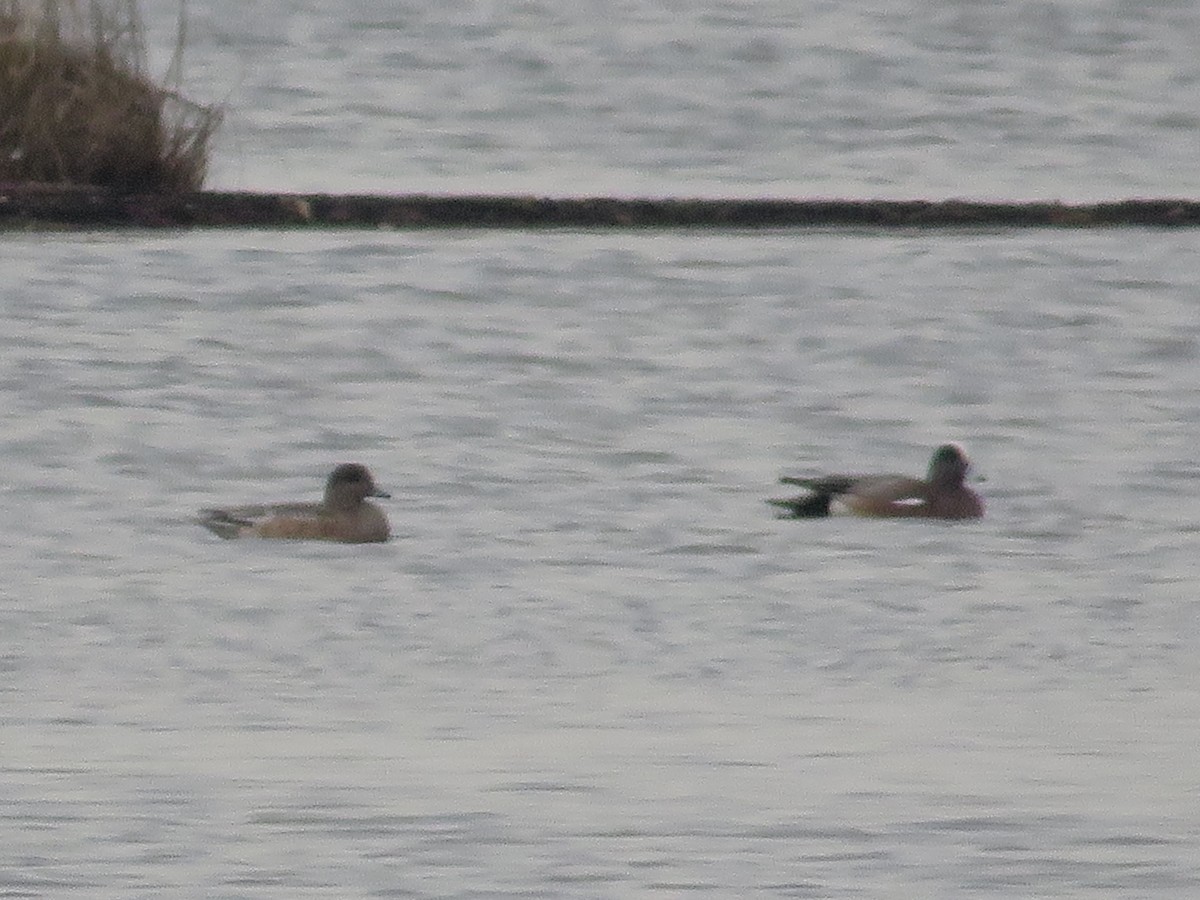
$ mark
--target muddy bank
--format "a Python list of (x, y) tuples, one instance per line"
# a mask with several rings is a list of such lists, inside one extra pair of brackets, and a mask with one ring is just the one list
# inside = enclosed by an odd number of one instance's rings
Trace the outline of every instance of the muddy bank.
[(1128, 200), (1090, 204), (1026, 202), (786, 200), (558, 198), (470, 195), (466, 196), (283, 194), (208, 191), (166, 195), (130, 195), (97, 188), (0, 185), (0, 229), (106, 228), (383, 227), (402, 229), (445, 228), (807, 228), (818, 227), (913, 228), (1113, 227), (1120, 226), (1193, 227), (1200, 225), (1200, 200)]

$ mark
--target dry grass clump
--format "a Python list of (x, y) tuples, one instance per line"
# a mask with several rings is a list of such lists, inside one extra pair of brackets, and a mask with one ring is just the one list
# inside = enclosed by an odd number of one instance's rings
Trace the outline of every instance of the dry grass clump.
[(0, 0), (0, 182), (96, 185), (134, 192), (170, 192), (196, 190), (201, 186), (207, 170), (209, 143), (221, 120), (220, 110), (189, 101), (178, 92), (184, 36), (182, 16), (167, 86), (155, 83), (145, 73), (146, 56), (136, 0)]

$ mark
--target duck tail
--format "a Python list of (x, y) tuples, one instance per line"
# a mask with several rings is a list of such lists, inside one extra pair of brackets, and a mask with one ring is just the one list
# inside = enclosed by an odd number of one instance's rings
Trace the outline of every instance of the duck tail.
[(772, 499), (765, 502), (784, 511), (780, 513), (780, 518), (816, 518), (829, 516), (833, 495), (825, 492), (816, 492), (797, 497)]
[(232, 515), (227, 510), (213, 509), (205, 509), (200, 511), (197, 522), (219, 536), (225, 539), (230, 539), (238, 537), (242, 531), (249, 523)]

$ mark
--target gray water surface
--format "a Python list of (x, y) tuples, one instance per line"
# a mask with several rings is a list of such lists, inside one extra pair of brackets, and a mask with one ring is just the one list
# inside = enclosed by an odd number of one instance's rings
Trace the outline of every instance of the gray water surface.
[[(1193, 897), (1200, 888), (1196, 576), (1198, 400), (1195, 234), (1124, 232), (1003, 234), (262, 234), (8, 236), (0, 363), (6, 527), (0, 535), (4, 816), (0, 820), (0, 890), (14, 896), (350, 897), (355, 896)], [(923, 470), (933, 444), (960, 439), (974, 457), (990, 511), (982, 522), (779, 521), (764, 503), (780, 474), (826, 468)], [(190, 520), (202, 505), (315, 497), (332, 464), (362, 460), (391, 492), (392, 543), (364, 546), (219, 541)]]
[[(913, 0), (868, 5), (811, 0), (713, 0), (700, 4), (644, 0), (450, 0), (443, 2), (212, 0), (188, 6), (187, 86), (191, 95), (224, 104), (228, 114), (213, 159), (213, 185), (251, 190), (619, 195), (1045, 199), (1084, 200), (1200, 194), (1200, 53), (1200, 4), (1117, 0), (1029, 0), (1001, 3)], [(151, 49), (163, 69), (174, 45), (175, 3), (151, 8)]]
[[(0, 894), (15, 897), (814, 897), (1192, 898), (1200, 894), (1197, 546), (1200, 327), (1196, 233), (1132, 231), (1046, 233), (148, 233), (0, 236), (0, 461), (5, 472), (0, 587)], [(1087, 200), (1200, 194), (1200, 5), (1080, 0), (1010, 3), (645, 2), (214, 2), (188, 5), (188, 92), (227, 106), (210, 184), (246, 190)], [(953, 438), (973, 454), (989, 513), (980, 523), (775, 520), (764, 503), (785, 471), (924, 469), (932, 446)], [(388, 489), (395, 540), (381, 547), (221, 542), (191, 521), (203, 505), (315, 498), (332, 464), (364, 461)], [(174, 43), (175, 8), (147, 10), (151, 62), (162, 69)]]

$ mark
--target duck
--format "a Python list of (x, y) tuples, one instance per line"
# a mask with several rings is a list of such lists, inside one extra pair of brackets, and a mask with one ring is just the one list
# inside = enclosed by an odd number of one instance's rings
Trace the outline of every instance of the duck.
[(390, 494), (378, 488), (368, 468), (360, 463), (345, 463), (335, 467), (326, 480), (323, 499), (320, 503), (304, 502), (202, 509), (197, 522), (224, 539), (255, 538), (297, 540), (318, 540), (349, 543), (375, 543), (388, 541), (391, 528), (384, 512), (378, 505), (368, 502), (367, 497), (389, 498)]
[(955, 443), (945, 443), (934, 449), (925, 479), (895, 474), (865, 475), (783, 476), (780, 483), (806, 488), (806, 493), (796, 497), (768, 500), (771, 504), (783, 510), (782, 518), (818, 518), (841, 512), (862, 516), (900, 518), (923, 518), (953, 520), (977, 519), (983, 517), (985, 505), (981, 497), (964, 483), (971, 464), (963, 448)]

